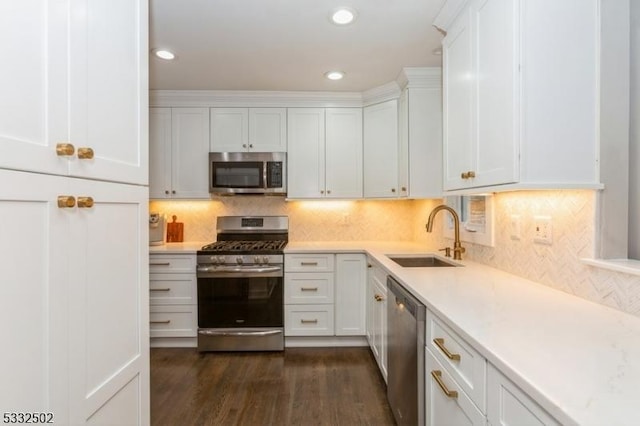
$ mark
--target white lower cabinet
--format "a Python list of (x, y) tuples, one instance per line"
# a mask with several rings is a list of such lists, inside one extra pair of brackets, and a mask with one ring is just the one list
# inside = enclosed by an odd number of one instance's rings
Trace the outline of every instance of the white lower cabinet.
[(378, 365), (385, 382), (387, 381), (387, 298), (386, 275), (383, 269), (370, 259), (368, 259), (368, 270), (367, 289), (366, 296), (367, 300), (366, 305), (367, 312), (366, 319), (366, 334), (369, 345)]
[(553, 418), (531, 398), (521, 390), (492, 365), (489, 365), (488, 373), (487, 412), (487, 416), (490, 423), (494, 426), (504, 425), (525, 426), (558, 425), (560, 424)]
[(150, 317), (149, 322), (151, 343), (152, 347), (174, 346), (194, 346), (197, 335), (197, 295), (196, 254), (174, 254), (154, 253), (149, 256), (149, 287)]
[(285, 286), (284, 290), (285, 336), (365, 336), (365, 311), (366, 263), (364, 254), (295, 253), (285, 255)]
[(426, 361), (426, 371), (425, 385), (426, 407), (425, 416), (427, 426), (438, 426), (442, 425), (451, 426), (477, 426), (486, 424), (485, 416), (462, 389), (443, 365), (436, 358), (428, 347), (425, 351)]

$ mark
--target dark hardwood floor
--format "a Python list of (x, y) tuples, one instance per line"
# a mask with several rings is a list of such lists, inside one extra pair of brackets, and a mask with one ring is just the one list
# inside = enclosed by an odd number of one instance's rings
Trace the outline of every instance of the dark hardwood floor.
[(375, 361), (368, 348), (287, 348), (284, 352), (242, 353), (212, 353), (200, 354), (194, 349), (155, 348), (151, 350), (151, 425), (394, 425), (393, 416), (386, 399), (386, 388)]

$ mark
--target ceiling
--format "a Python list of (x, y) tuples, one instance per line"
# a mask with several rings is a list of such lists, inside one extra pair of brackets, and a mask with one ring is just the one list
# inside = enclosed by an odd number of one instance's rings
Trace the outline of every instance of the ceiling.
[[(431, 24), (445, 0), (150, 0), (150, 49), (168, 48), (178, 56), (175, 61), (166, 61), (150, 56), (150, 88), (182, 90), (253, 90), (295, 91), (363, 91), (395, 80), (403, 67), (440, 66), (441, 57), (431, 52), (440, 46), (442, 36)], [(357, 19), (348, 26), (338, 26), (330, 22), (329, 14), (339, 6), (347, 6), (357, 11)], [(325, 72), (338, 69), (346, 73), (344, 80), (330, 81), (323, 76)]]

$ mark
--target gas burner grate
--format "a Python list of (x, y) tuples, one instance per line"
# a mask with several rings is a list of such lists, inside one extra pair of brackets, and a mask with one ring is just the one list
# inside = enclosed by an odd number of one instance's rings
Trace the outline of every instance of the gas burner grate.
[(227, 241), (218, 241), (204, 246), (201, 250), (204, 251), (230, 251), (234, 252), (245, 251), (249, 252), (256, 251), (281, 251), (286, 246), (287, 242), (282, 240), (268, 241), (252, 241), (231, 240)]

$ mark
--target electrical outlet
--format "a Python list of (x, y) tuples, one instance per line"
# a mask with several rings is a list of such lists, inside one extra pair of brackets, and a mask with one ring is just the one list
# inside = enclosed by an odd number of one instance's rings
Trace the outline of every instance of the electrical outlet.
[(510, 238), (513, 240), (520, 240), (521, 238), (521, 223), (520, 216), (518, 215), (511, 215), (510, 220)]
[(550, 216), (534, 216), (534, 237), (533, 239), (535, 243), (552, 245), (552, 222)]

